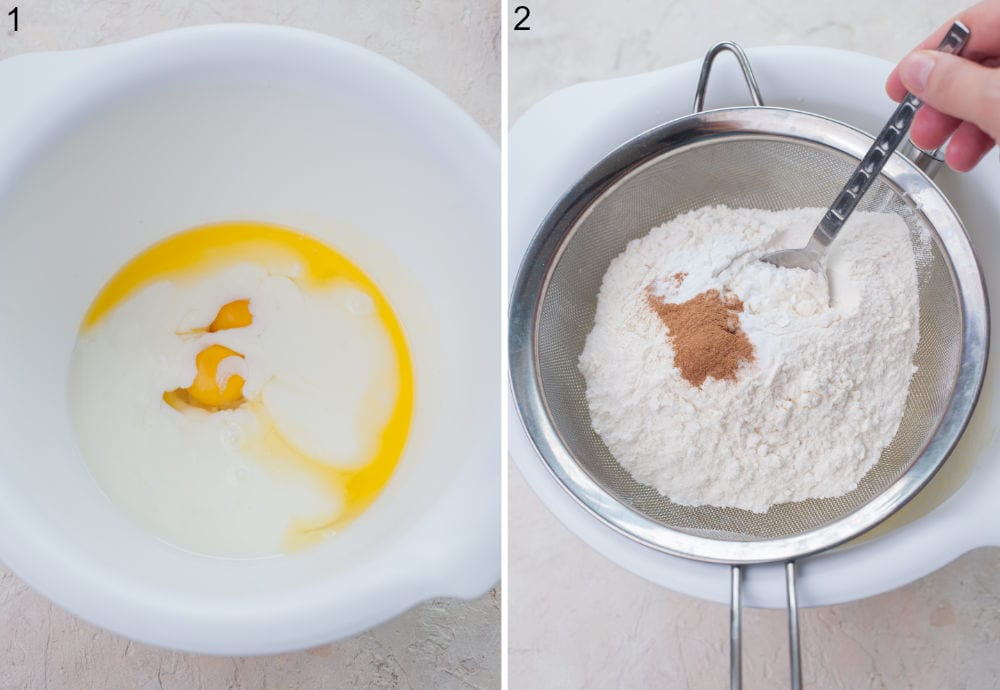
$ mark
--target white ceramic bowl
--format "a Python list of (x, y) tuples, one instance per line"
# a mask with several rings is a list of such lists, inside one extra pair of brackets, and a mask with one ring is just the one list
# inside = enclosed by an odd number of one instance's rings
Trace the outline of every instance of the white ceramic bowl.
[[(799, 562), (799, 604), (810, 607), (848, 601), (887, 591), (932, 572), (965, 552), (981, 546), (1000, 546), (1000, 522), (994, 515), (1000, 488), (1000, 436), (996, 435), (999, 379), (995, 372), (997, 338), (991, 340), (991, 362), (976, 411), (957, 448), (932, 481), (901, 512), (874, 530), (870, 539)], [(647, 129), (690, 113), (701, 60), (655, 72), (611, 81), (585, 83), (553, 94), (529, 110), (512, 128), (510, 142), (510, 273), (511, 283), (530, 239), (551, 207), (583, 174), (616, 147)], [(879, 131), (894, 107), (882, 89), (892, 64), (866, 55), (820, 48), (780, 47), (748, 50), (766, 104), (801, 109), (833, 117), (873, 133)], [(515, 414), (510, 415), (510, 454), (534, 490), (563, 523), (602, 554), (637, 574), (673, 590), (714, 601), (728, 602), (730, 593), (729, 566), (685, 560), (638, 544), (606, 526), (569, 496), (537, 457)], [(936, 180), (964, 220), (983, 266), (995, 266), (1000, 259), (1000, 167), (994, 154), (972, 173), (960, 176), (944, 170)], [(743, 598), (746, 606), (779, 607), (785, 606), (784, 571), (781, 564), (747, 567)], [(733, 60), (724, 55), (713, 70), (706, 107), (749, 105), (746, 86)], [(1000, 295), (1000, 273), (987, 270), (985, 277), (989, 294)]]
[[(0, 520), (0, 558), (35, 589), (82, 618), (142, 641), (197, 652), (240, 654), (273, 652), (322, 644), (377, 624), (432, 596), (475, 597), (500, 578), (498, 349), (499, 156), (497, 147), (471, 119), (439, 92), (403, 68), (362, 48), (311, 33), (265, 26), (235, 25), (183, 30), (87, 51), (28, 55), (0, 63), (0, 93), (8, 94), (0, 113)], [(342, 534), (295, 555), (248, 561), (214, 559), (180, 551), (136, 527), (101, 491), (89, 474), (71, 435), (66, 399), (67, 369), (81, 316), (100, 287), (127, 259), (164, 236), (198, 224), (229, 219), (253, 219), (289, 225), (317, 235), (355, 259), (382, 286), (407, 332), (415, 367), (417, 398), (412, 435), (398, 469), (378, 501)]]

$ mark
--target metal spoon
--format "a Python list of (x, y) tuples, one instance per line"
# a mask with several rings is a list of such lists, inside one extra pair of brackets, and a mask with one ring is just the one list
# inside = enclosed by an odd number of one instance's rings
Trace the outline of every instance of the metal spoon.
[[(762, 256), (761, 260), (784, 268), (800, 268), (822, 272), (828, 248), (908, 131), (916, 112), (923, 103), (912, 94), (907, 93), (856, 169), (843, 189), (820, 221), (805, 248), (780, 250)], [(937, 48), (941, 52), (958, 54), (965, 45), (970, 35), (970, 30), (960, 22), (955, 22)]]

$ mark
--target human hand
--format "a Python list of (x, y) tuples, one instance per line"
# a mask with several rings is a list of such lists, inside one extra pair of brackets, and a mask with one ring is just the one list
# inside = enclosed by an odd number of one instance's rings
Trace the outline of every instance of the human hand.
[[(958, 171), (970, 171), (995, 145), (1000, 136), (1000, 70), (996, 69), (1000, 64), (1000, 0), (984, 0), (943, 25), (920, 44), (896, 66), (887, 80), (886, 90), (890, 97), (899, 102), (908, 90), (926, 103), (918, 110), (909, 133), (915, 145), (928, 150), (939, 148), (951, 135), (951, 140), (946, 150), (946, 164)], [(970, 28), (971, 36), (960, 57), (933, 51), (956, 19)]]

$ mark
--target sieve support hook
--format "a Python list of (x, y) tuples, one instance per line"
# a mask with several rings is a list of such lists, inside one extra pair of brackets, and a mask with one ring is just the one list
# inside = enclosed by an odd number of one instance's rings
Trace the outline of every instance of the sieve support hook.
[[(785, 564), (789, 641), (790, 667), (790, 686), (792, 690), (802, 690), (801, 655), (799, 629), (798, 603), (796, 583), (796, 561), (789, 561)], [(741, 595), (742, 583), (742, 567), (738, 565), (731, 565), (730, 647), (730, 690), (742, 690), (741, 637), (742, 599)]]
[(747, 85), (754, 106), (764, 106), (759, 86), (750, 64), (748, 57), (742, 47), (732, 41), (723, 41), (713, 46), (705, 56), (701, 69), (695, 95), (693, 113), (698, 113), (704, 110), (704, 103), (709, 79), (715, 59), (723, 52), (730, 52), (736, 57)]

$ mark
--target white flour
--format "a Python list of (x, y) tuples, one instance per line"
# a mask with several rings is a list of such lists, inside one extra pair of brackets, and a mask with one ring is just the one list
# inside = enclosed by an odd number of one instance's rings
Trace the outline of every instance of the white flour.
[[(909, 231), (898, 215), (854, 213), (834, 245), (827, 262), (830, 285), (819, 274), (799, 269), (780, 269), (757, 260), (772, 249), (803, 246), (824, 211), (818, 208), (778, 212), (706, 206), (679, 217), (634, 241), (609, 266), (600, 289), (594, 325), (580, 358), (593, 426), (617, 461), (638, 480), (681, 504), (735, 507), (762, 513), (776, 503), (843, 495), (857, 486), (895, 434), (903, 415), (919, 333), (917, 278)], [(732, 291), (745, 303), (739, 322), (754, 348), (754, 361), (742, 363), (734, 381), (707, 378), (699, 389), (680, 376), (666, 327), (647, 302), (648, 287), (665, 302), (681, 303), (711, 288)], [(672, 276), (687, 273), (681, 283)]]

